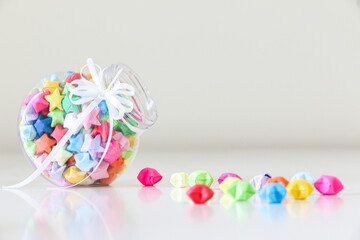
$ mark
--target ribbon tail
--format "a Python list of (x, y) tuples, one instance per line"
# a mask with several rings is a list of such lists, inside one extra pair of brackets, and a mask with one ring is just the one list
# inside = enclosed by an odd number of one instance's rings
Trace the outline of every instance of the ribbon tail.
[(86, 109), (76, 121), (73, 126), (72, 126), (58, 143), (52, 150), (48, 156), (47, 156), (43, 162), (32, 174), (22, 181), (14, 185), (8, 186), (4, 186), (2, 187), (3, 189), (20, 188), (25, 186), (32, 182), (39, 176), (40, 176), (57, 154), (64, 146), (80, 125), (88, 114), (99, 104), (102, 99), (103, 98), (96, 98)]

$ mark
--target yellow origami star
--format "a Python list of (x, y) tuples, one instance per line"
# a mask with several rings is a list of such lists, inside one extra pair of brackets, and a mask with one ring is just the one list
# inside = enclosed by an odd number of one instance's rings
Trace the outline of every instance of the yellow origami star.
[(46, 90), (46, 89), (50, 91), (52, 94), (56, 89), (61, 90), (60, 85), (62, 83), (55, 81), (49, 81), (45, 79), (45, 81), (44, 79), (45, 84), (44, 88), (41, 90)]
[(86, 176), (86, 172), (84, 172), (79, 169), (75, 166), (71, 166), (65, 170), (63, 174), (63, 175), (68, 182), (75, 184), (83, 180)]
[(73, 154), (72, 153), (65, 150), (66, 149), (61, 149), (57, 154), (53, 160), (54, 162), (56, 161), (61, 166), (63, 166)]
[(49, 111), (52, 111), (57, 108), (61, 110), (63, 110), (62, 103), (62, 101), (65, 96), (61, 95), (59, 89), (55, 89), (53, 93), (49, 95), (46, 95), (45, 98), (50, 104)]

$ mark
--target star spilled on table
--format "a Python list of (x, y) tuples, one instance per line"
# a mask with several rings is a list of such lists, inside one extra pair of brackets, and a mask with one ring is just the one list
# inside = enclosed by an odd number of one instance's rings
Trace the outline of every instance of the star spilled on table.
[(32, 101), (32, 105), (36, 112), (38, 113), (48, 108), (50, 104), (49, 102), (45, 100), (45, 96), (50, 94), (50, 92), (49, 90), (45, 90)]
[(38, 136), (42, 136), (45, 133), (47, 133), (51, 134), (53, 130), (50, 125), (51, 125), (52, 120), (51, 118), (47, 118), (42, 115), (39, 115), (39, 116), (35, 123), (34, 122), (34, 126), (38, 134)]
[[(99, 114), (101, 109), (98, 107), (97, 107), (91, 111), (85, 118), (82, 123), (86, 131), (87, 130), (89, 129), (94, 125), (98, 126), (101, 125), (99, 118)], [(83, 109), (84, 112), (88, 106), (84, 106)], [(79, 118), (82, 113), (83, 115), (83, 112), (79, 114)]]
[(59, 109), (55, 109), (57, 110), (50, 111), (50, 112), (47, 116), (47, 117), (51, 117), (52, 119), (51, 123), (51, 127), (55, 127), (58, 123), (59, 124), (63, 125), (64, 123), (65, 116), (65, 112)]
[[(112, 163), (119, 159), (120, 156), (121, 158), (120, 146), (119, 142), (118, 142), (114, 140), (113, 142), (112, 140), (109, 146), (108, 150), (105, 155), (104, 158), (104, 160), (111, 164)], [(100, 152), (99, 157), (102, 157), (103, 154), (101, 153)], [(104, 143), (103, 146), (104, 148), (106, 145), (106, 143)]]
[[(91, 136), (94, 137), (99, 134), (101, 135), (101, 138), (103, 142), (106, 142), (109, 136), (110, 124), (108, 122), (104, 121), (102, 121), (100, 126), (95, 126), (92, 132), (91, 131)], [(112, 131), (112, 135), (115, 133), (113, 132), (115, 131), (111, 130)]]
[(57, 124), (54, 130), (51, 135), (51, 137), (53, 137), (57, 142), (58, 143), (66, 133), (68, 130), (67, 128), (63, 128), (61, 125)]
[(64, 175), (63, 177), (63, 172), (64, 172), (67, 166), (65, 165), (61, 166), (56, 162), (54, 162), (52, 166), (51, 170), (48, 171), (49, 175), (55, 180), (60, 181), (65, 180)]
[(96, 137), (91, 137), (91, 135), (87, 134), (85, 137), (84, 143), (81, 149), (81, 152), (88, 152), (93, 160), (95, 160), (99, 157), (97, 157), (98, 153), (100, 153), (104, 151), (104, 149), (101, 145), (101, 137), (100, 135), (96, 135)]
[(69, 140), (70, 144), (66, 147), (66, 150), (69, 151), (80, 152), (83, 145), (83, 136), (82, 132), (80, 132), (76, 135), (71, 136)]
[(61, 90), (61, 86), (60, 88), (61, 82), (55, 81), (50, 81), (45, 79), (45, 81), (44, 79), (45, 84), (44, 88), (41, 90), (49, 90), (52, 94), (56, 89)]
[(91, 160), (90, 155), (87, 153), (79, 153), (74, 156), (74, 157), (76, 161), (76, 168), (77, 166), (80, 170), (88, 172), (86, 171), (88, 171), (95, 166), (98, 162), (94, 160)]
[(40, 138), (34, 141), (36, 145), (36, 151), (38, 155), (44, 153), (50, 153), (52, 150), (52, 145), (53, 147), (56, 143), (56, 140), (49, 138), (48, 134), (46, 133), (44, 133)]
[(109, 163), (105, 162), (107, 161), (102, 161), (99, 166), (92, 174), (90, 177), (91, 179), (95, 181), (99, 179), (108, 178), (109, 176), (108, 171), (107, 173), (108, 166), (109, 168)]
[(49, 111), (51, 111), (58, 108), (58, 109), (63, 110), (62, 103), (62, 99), (63, 101), (64, 96), (60, 94), (60, 90), (56, 88), (52, 94), (45, 96), (45, 99), (49, 102), (50, 106), (49, 107)]
[(74, 155), (72, 153), (67, 151), (63, 148), (56, 154), (56, 155), (54, 159), (53, 158), (53, 162), (57, 162), (60, 166), (62, 166), (68, 161), (70, 157)]

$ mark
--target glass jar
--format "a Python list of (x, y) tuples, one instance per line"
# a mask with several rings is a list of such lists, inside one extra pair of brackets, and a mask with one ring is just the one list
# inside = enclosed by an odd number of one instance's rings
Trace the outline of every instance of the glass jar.
[(157, 118), (156, 106), (149, 92), (135, 72), (123, 64), (115, 64), (103, 70), (89, 59), (87, 64), (79, 71), (69, 71), (48, 75), (43, 79), (38, 87), (29, 92), (22, 105), (19, 120), (19, 135), (24, 152), (32, 165), (37, 169), (31, 179), (27, 179), (26, 184), (32, 181), (37, 171), (53, 183), (59, 186), (66, 186), (98, 184), (105, 185), (112, 183), (129, 165), (134, 159), (139, 146), (139, 138), (141, 134), (154, 124)]

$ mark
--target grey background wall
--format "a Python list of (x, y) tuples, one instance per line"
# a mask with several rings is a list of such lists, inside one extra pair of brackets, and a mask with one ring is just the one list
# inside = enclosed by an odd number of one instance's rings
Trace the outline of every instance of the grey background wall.
[[(102, 67), (120, 61), (132, 67), (144, 80), (157, 102), (159, 113), (158, 123), (142, 139), (144, 149), (229, 148), (248, 147), (360, 147), (360, 30), (359, 7), (356, 1), (308, 0), (299, 1), (279, 0), (234, 0), (216, 1), (210, 0), (154, 1), (50, 1), (0, 0), (0, 64), (2, 89), (0, 99), (1, 118), (0, 123), (0, 151), (19, 151), (17, 124), (19, 106), (28, 91), (38, 83), (42, 77), (50, 73), (81, 67), (90, 56)], [(309, 3), (314, 7), (308, 9)]]

